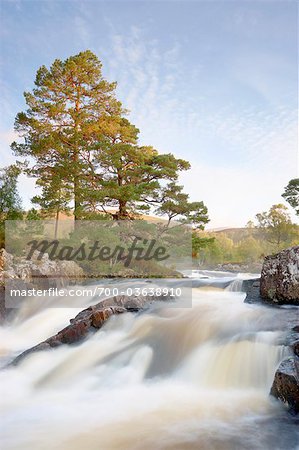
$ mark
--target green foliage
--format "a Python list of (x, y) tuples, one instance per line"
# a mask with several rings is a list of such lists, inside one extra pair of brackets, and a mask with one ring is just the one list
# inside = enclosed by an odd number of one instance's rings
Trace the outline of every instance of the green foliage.
[(43, 218), (41, 213), (37, 210), (34, 207), (27, 212), (25, 217), (26, 221), (25, 229), (28, 235), (30, 235), (35, 238), (42, 235), (44, 230), (44, 226), (42, 222)]
[(189, 202), (189, 195), (182, 191), (183, 187), (171, 182), (166, 187), (161, 189), (161, 194), (160, 205), (155, 212), (161, 215), (167, 215), (169, 223), (174, 218), (179, 221), (192, 224), (195, 229), (203, 229), (205, 224), (209, 221), (207, 207), (201, 202)]
[(75, 220), (79, 218), (82, 211), (82, 200), (87, 198), (98, 178), (97, 171), (97, 155), (101, 150), (105, 131), (114, 118), (118, 118), (123, 111), (114, 94), (116, 84), (107, 82), (102, 76), (101, 63), (91, 51), (84, 51), (63, 61), (57, 59), (48, 70), (44, 65), (38, 70), (33, 91), (24, 94), (28, 109), (18, 114), (15, 121), (15, 130), (26, 139), (22, 144), (13, 143), (12, 148), (17, 155), (28, 156), (34, 159), (34, 165), (27, 170), (28, 174), (38, 178), (38, 183), (42, 188), (42, 195), (35, 197), (34, 201), (43, 207), (52, 210), (65, 208), (69, 201), (73, 199)]
[(23, 215), (20, 196), (19, 197), (17, 186), (17, 181), (20, 174), (21, 170), (19, 165), (16, 164), (0, 169), (0, 248), (4, 246), (5, 232), (5, 220), (18, 220), (22, 219)]
[(289, 181), (288, 185), (285, 187), (285, 191), (282, 195), (289, 204), (294, 208), (297, 215), (299, 215), (299, 178), (295, 179), (293, 179)]
[(194, 258), (198, 258), (200, 253), (201, 249), (207, 248), (209, 246), (213, 243), (214, 243), (215, 239), (214, 237), (210, 238), (206, 237), (201, 237), (197, 230), (192, 231), (192, 257)]
[(203, 266), (212, 266), (231, 263), (248, 265), (250, 267), (256, 267), (256, 263), (261, 263), (266, 255), (272, 254), (285, 248), (299, 244), (299, 226), (291, 222), (287, 209), (284, 205), (278, 204), (271, 207), (268, 212), (257, 214), (257, 224), (255, 225), (253, 221), (249, 221), (245, 229), (240, 228), (223, 230), (218, 232), (199, 232), (200, 237), (204, 239), (211, 238), (215, 239), (200, 249), (196, 256), (199, 262)]
[(260, 260), (262, 256), (263, 252), (261, 245), (258, 240), (257, 240), (252, 236), (248, 236), (241, 240), (235, 247), (234, 251), (236, 260), (241, 261), (247, 263), (252, 263)]
[(12, 165), (7, 167), (0, 170), (0, 220), (3, 220), (3, 218), (12, 220), (21, 213), (21, 200), (17, 188), (17, 181), (21, 171), (17, 165)]
[(131, 217), (141, 212), (145, 213), (149, 212), (151, 204), (160, 196), (161, 184), (162, 180), (176, 180), (178, 176), (178, 171), (188, 169), (190, 166), (188, 162), (180, 159), (176, 159), (172, 154), (165, 155), (161, 154), (151, 147), (147, 146), (140, 147), (136, 144), (120, 143), (112, 144), (105, 148), (99, 156), (99, 165), (101, 169), (101, 179), (98, 184), (98, 188), (93, 190), (89, 199), (95, 204), (100, 204), (103, 211), (107, 212), (108, 207), (116, 208), (116, 213), (113, 213), (113, 217), (117, 219), (122, 219)]
[(285, 246), (286, 244), (290, 244), (295, 236), (296, 230), (293, 225), (289, 216), (287, 207), (282, 204), (276, 204), (271, 207), (268, 212), (260, 213), (256, 215), (257, 222), (257, 226), (261, 232), (261, 236), (274, 246), (274, 250), (279, 250)]
[[(93, 217), (99, 210), (115, 219), (134, 218), (141, 212), (148, 213), (152, 205), (160, 206), (160, 212), (187, 219), (201, 228), (207, 221), (207, 210), (202, 202), (192, 203), (187, 202), (188, 196), (182, 193), (181, 187), (174, 187), (180, 171), (189, 169), (190, 165), (187, 161), (175, 158), (173, 154), (160, 154), (152, 146), (139, 146), (138, 141), (139, 130), (124, 117), (125, 111), (115, 96), (116, 83), (110, 83), (103, 78), (101, 61), (90, 51), (84, 51), (63, 61), (56, 59), (49, 69), (43, 66), (37, 71), (34, 90), (24, 94), (28, 110), (18, 114), (15, 121), (15, 129), (24, 139), (23, 143), (13, 143), (12, 148), (16, 155), (30, 157), (35, 163), (26, 169), (27, 174), (37, 178), (37, 184), (41, 189), (41, 194), (34, 197), (33, 202), (58, 219), (60, 211), (68, 211), (73, 204), (75, 220)], [(166, 206), (161, 206), (162, 202), (168, 202)], [(169, 182), (168, 188), (162, 188)]]
[(26, 214), (26, 220), (35, 221), (43, 220), (42, 219), (42, 217), (39, 211), (38, 212), (35, 208), (31, 208)]

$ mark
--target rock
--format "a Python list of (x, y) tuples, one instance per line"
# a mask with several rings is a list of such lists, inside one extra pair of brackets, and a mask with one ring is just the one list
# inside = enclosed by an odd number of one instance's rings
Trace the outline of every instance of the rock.
[(262, 298), (275, 304), (290, 304), (299, 305), (299, 245), (282, 251), (274, 255), (268, 256), (265, 258), (261, 273), (260, 292)]
[(298, 340), (293, 343), (292, 344), (292, 349), (295, 355), (299, 357), (299, 340)]
[(84, 275), (83, 269), (80, 267), (73, 261), (62, 261), (50, 260), (47, 253), (42, 254), (36, 250), (29, 261), (23, 258), (15, 258), (3, 249), (0, 252), (0, 283), (3, 285), (6, 279), (18, 279), (31, 284), (38, 288), (61, 287), (65, 285), (65, 281), (81, 279)]
[(0, 323), (2, 323), (5, 321), (6, 315), (5, 298), (5, 293), (4, 286), (1, 286), (0, 284)]
[(231, 272), (236, 273), (248, 272), (253, 273), (259, 273), (261, 272), (262, 264), (258, 262), (254, 262), (256, 263), (227, 263), (217, 264), (216, 267), (213, 265), (209, 266), (209, 269), (214, 270), (218, 270)]
[(38, 289), (63, 288), (83, 278), (84, 274), (83, 269), (73, 261), (60, 261), (50, 260), (47, 253), (42, 254), (37, 251), (34, 252), (30, 260), (18, 257), (14, 257), (8, 253), (5, 249), (0, 249), (0, 287), (2, 288), (0, 291), (0, 323), (9, 317), (15, 307), (16, 297), (10, 303), (10, 299), (6, 302), (13, 308), (6, 308), (5, 303), (5, 284), (9, 291), (13, 289), (22, 290), (26, 290), (34, 288)]
[(289, 409), (291, 413), (296, 414), (299, 412), (299, 360), (295, 355), (294, 357), (290, 357), (282, 362), (276, 372), (275, 375), (272, 387), (271, 388), (270, 394), (283, 402), (288, 405)]
[(13, 256), (8, 253), (3, 247), (1, 250), (0, 248), (0, 271), (5, 270), (9, 267), (11, 267), (13, 262)]
[[(293, 327), (287, 335), (287, 344), (291, 349), (296, 356), (299, 356), (299, 326), (297, 325)], [(296, 319), (294, 320), (298, 321), (298, 316), (296, 313)]]
[(12, 313), (12, 309), (6, 307), (5, 300), (5, 280), (11, 280), (12, 283), (17, 279), (17, 275), (13, 267), (13, 256), (9, 254), (3, 247), (0, 251), (0, 323), (3, 323), (8, 317)]
[(161, 300), (162, 301), (168, 300), (168, 297), (162, 296), (158, 297), (150, 296), (139, 296), (131, 297), (124, 295), (119, 295), (102, 301), (95, 305), (83, 310), (74, 318), (70, 320), (70, 324), (55, 335), (22, 353), (12, 361), (9, 365), (16, 365), (29, 355), (38, 351), (57, 347), (63, 344), (73, 344), (78, 342), (87, 337), (90, 332), (93, 332), (102, 327), (103, 325), (111, 316), (127, 312), (136, 312), (144, 309), (153, 301)]
[(73, 279), (76, 280), (81, 279), (84, 277), (84, 273), (82, 268), (74, 261), (67, 261), (61, 260), (63, 261), (55, 261), (56, 265), (56, 271), (57, 275), (63, 278)]
[(0, 286), (4, 286), (5, 282), (5, 279), (9, 279), (16, 278), (17, 276), (13, 268), (13, 256), (8, 253), (5, 249), (0, 249)]
[(261, 279), (257, 278), (255, 279), (243, 280), (242, 288), (245, 293), (247, 294), (244, 301), (246, 303), (258, 303), (262, 302), (262, 299), (260, 295), (260, 280)]

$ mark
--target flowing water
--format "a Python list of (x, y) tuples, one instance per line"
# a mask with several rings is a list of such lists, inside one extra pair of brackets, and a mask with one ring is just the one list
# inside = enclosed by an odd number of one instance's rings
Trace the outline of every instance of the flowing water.
[[(245, 294), (240, 291), (243, 276), (233, 277), (226, 274), (196, 274), (192, 296), (193, 308), (176, 308), (163, 304), (157, 304), (144, 314), (128, 314), (112, 317), (103, 328), (79, 345), (60, 347), (54, 350), (30, 354), (19, 366), (0, 371), (1, 449), (72, 450), (154, 450), (158, 449), (191, 450), (296, 450), (299, 442), (298, 422), (287, 413), (284, 406), (268, 395), (276, 368), (289, 351), (282, 344), (290, 311), (243, 303)], [(28, 306), (21, 309), (12, 324), (0, 327), (1, 353), (4, 361), (57, 332), (82, 308), (33, 308)]]

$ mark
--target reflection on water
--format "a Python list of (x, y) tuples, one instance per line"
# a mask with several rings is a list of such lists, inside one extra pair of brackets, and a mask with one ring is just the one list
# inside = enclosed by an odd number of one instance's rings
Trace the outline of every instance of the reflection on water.
[[(244, 304), (244, 293), (235, 291), (241, 285), (236, 282), (234, 288), (224, 290), (211, 286), (207, 292), (198, 286), (193, 289), (193, 308), (169, 308), (159, 305), (140, 315), (128, 314), (112, 317), (108, 323), (88, 340), (77, 346), (59, 348), (52, 351), (32, 354), (17, 367), (0, 372), (2, 426), (1, 431), (1, 449), (53, 449), (130, 450), (135, 449), (216, 450), (295, 449), (299, 436), (294, 421), (287, 415), (283, 406), (268, 396), (275, 369), (287, 351), (280, 343), (283, 336), (288, 311)], [(0, 328), (2, 354), (13, 355), (53, 334), (64, 326), (78, 311), (61, 308), (27, 312), (26, 318), (16, 318), (14, 325)]]

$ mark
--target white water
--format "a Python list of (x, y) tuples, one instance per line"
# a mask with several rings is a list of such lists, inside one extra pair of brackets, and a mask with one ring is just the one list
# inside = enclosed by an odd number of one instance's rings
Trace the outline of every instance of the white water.
[[(138, 315), (128, 314), (112, 317), (106, 325), (88, 340), (77, 346), (66, 346), (30, 355), (18, 367), (0, 372), (1, 406), (2, 421), (0, 442), (2, 450), (23, 449), (51, 450), (56, 449), (69, 450), (139, 450), (173, 449), (178, 450), (273, 450), (295, 449), (299, 437), (292, 419), (287, 417), (284, 407), (268, 395), (276, 368), (287, 351), (280, 345), (288, 311), (244, 304), (244, 294), (236, 291), (237, 285), (221, 289), (214, 284), (193, 289), (193, 307), (184, 309), (159, 306), (144, 314)], [(42, 310), (26, 307), (11, 326), (0, 328), (1, 354), (6, 358), (16, 354), (53, 334), (66, 325), (69, 319), (75, 316), (79, 309), (50, 308)]]

